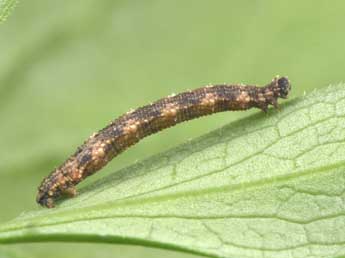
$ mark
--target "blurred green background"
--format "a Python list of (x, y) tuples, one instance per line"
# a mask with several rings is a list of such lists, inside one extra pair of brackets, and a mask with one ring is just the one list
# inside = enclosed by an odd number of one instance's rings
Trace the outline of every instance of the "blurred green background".
[[(0, 26), (0, 218), (0, 222), (4, 222), (27, 210), (38, 209), (35, 200), (36, 189), (43, 177), (75, 150), (77, 146), (93, 132), (103, 127), (111, 120), (132, 108), (146, 104), (159, 98), (210, 83), (239, 83), (266, 84), (275, 74), (288, 75), (294, 85), (291, 97), (300, 96), (316, 88), (344, 81), (345, 53), (345, 1), (256, 1), (252, 0), (234, 1), (189, 0), (165, 1), (152, 0), (140, 1), (89, 0), (61, 1), (33, 0), (20, 2), (8, 20)], [(186, 123), (146, 139), (117, 158), (100, 173), (84, 182), (81, 187), (138, 160), (141, 160), (219, 127), (229, 122), (257, 111), (219, 114)], [(94, 257), (98, 255), (102, 257), (199, 257), (157, 249), (117, 245), (44, 243), (0, 246), (0, 257)]]

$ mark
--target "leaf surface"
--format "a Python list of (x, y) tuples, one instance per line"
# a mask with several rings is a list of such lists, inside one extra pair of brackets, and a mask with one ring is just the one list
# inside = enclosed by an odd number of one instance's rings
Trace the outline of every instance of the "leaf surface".
[(17, 3), (19, 1), (15, 0), (0, 0), (0, 24), (7, 19), (7, 18)]
[(183, 145), (117, 172), (92, 185), (82, 188), (78, 197), (63, 201), (54, 209), (42, 209), (25, 213), (0, 227), (0, 243), (47, 241), (89, 241), (146, 245), (191, 252), (216, 257), (337, 257), (345, 254), (345, 208), (344, 204), (345, 166), (345, 86), (341, 84), (312, 92), (306, 96), (289, 102), (281, 107), (281, 111), (271, 110), (268, 115), (260, 113), (238, 121)]

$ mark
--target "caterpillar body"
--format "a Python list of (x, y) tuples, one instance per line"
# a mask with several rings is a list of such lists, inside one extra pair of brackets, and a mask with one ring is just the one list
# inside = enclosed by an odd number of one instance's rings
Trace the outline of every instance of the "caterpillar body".
[(164, 129), (185, 121), (219, 112), (233, 110), (244, 110), (256, 107), (266, 112), (269, 105), (273, 105), (276, 109), (278, 107), (277, 98), (287, 98), (291, 87), (290, 81), (285, 77), (275, 77), (270, 83), (263, 87), (247, 85), (215, 85), (207, 86), (161, 99), (149, 105), (144, 106), (123, 115), (98, 132), (92, 135), (60, 166), (53, 171), (42, 182), (38, 189), (37, 202), (41, 205), (50, 208), (54, 207), (54, 202), (62, 195), (66, 195), (72, 196), (76, 195), (76, 185), (84, 179), (100, 169), (116, 156), (145, 137)]

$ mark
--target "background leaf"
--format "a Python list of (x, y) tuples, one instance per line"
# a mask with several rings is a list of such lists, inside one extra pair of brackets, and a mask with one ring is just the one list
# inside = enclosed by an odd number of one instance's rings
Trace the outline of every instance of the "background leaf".
[[(0, 154), (0, 221), (4, 222), (27, 210), (38, 209), (35, 200), (36, 189), (42, 178), (63, 161), (89, 135), (128, 110), (148, 103), (164, 96), (211, 83), (245, 83), (266, 84), (275, 74), (288, 75), (293, 84), (292, 98), (333, 82), (344, 81), (345, 51), (345, 35), (343, 31), (345, 2), (340, 0), (328, 1), (272, 1), (196, 1), (160, 1), (66, 0), (56, 1), (35, 0), (20, 2), (20, 8), (16, 8), (14, 17), (0, 25)], [(103, 171), (84, 182), (80, 187), (85, 187), (103, 177), (126, 166), (177, 145), (257, 111), (244, 112), (228, 112), (193, 121), (148, 138), (115, 159)], [(6, 250), (19, 256), (32, 257), (119, 257), (123, 258), (142, 257), (200, 257), (151, 248), (100, 244), (44, 243), (7, 245)]]
[(172, 150), (120, 171), (87, 188), (76, 198), (65, 201), (55, 209), (42, 209), (24, 214), (17, 219), (0, 227), (0, 242), (67, 241), (91, 241), (109, 243), (131, 243), (192, 252), (217, 257), (306, 257), (336, 257), (345, 254), (344, 192), (345, 178), (345, 85), (341, 84), (314, 92), (306, 97), (286, 104), (281, 112), (272, 111), (270, 115), (258, 114), (232, 124)]
[(16, 0), (0, 0), (0, 23), (1, 23), (6, 20), (7, 16), (8, 17), (12, 10), (14, 8), (18, 1)]

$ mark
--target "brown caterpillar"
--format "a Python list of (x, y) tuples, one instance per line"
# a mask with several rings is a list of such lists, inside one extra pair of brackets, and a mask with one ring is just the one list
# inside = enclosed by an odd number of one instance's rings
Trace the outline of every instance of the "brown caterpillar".
[(278, 107), (277, 98), (286, 98), (291, 88), (289, 80), (285, 77), (275, 77), (270, 83), (263, 87), (236, 85), (219, 85), (207, 86), (161, 99), (149, 105), (141, 107), (125, 114), (115, 120), (109, 125), (103, 129), (89, 137), (77, 150), (77, 151), (47, 177), (43, 181), (38, 189), (37, 202), (43, 206), (50, 208), (54, 207), (54, 201), (63, 194), (72, 196), (76, 195), (76, 190), (75, 186), (85, 178), (91, 175), (107, 164), (108, 162), (120, 153), (143, 138), (164, 129), (175, 125), (179, 123), (206, 115), (229, 110), (244, 110), (255, 107), (267, 112), (269, 103), (276, 108)]

